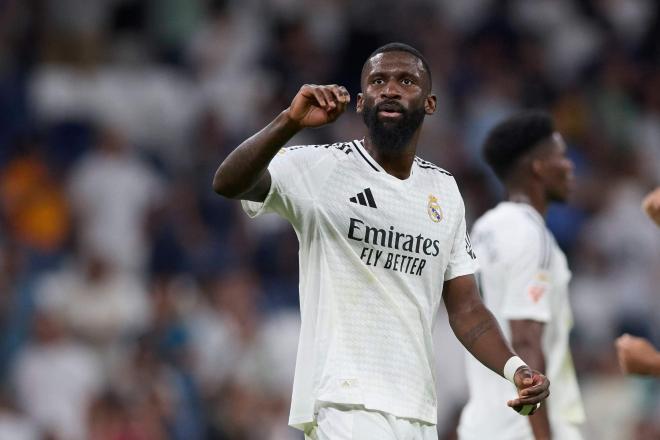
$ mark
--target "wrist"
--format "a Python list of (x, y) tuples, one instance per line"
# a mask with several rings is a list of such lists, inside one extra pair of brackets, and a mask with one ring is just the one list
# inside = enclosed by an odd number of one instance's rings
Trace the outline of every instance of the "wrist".
[(521, 367), (527, 367), (524, 361), (517, 356), (511, 356), (507, 361), (504, 366), (503, 371), (503, 376), (515, 385), (515, 374), (517, 370)]
[(291, 116), (291, 108), (289, 107), (283, 111), (276, 117), (276, 121), (281, 129), (291, 133), (291, 136), (295, 134), (303, 128), (299, 121), (298, 121)]

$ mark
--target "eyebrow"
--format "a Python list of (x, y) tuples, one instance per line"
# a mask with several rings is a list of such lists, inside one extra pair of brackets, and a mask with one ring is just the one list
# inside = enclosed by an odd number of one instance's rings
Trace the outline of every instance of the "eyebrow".
[(366, 75), (366, 78), (370, 78), (374, 76), (388, 75), (399, 76), (411, 76), (415, 78), (423, 79), (423, 75), (419, 71), (418, 73), (414, 73), (408, 70), (401, 69), (397, 69), (393, 71), (376, 70), (371, 72)]

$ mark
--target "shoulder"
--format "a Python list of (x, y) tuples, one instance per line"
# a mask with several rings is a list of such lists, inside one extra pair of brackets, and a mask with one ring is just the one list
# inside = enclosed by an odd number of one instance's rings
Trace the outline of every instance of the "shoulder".
[(423, 185), (429, 185), (436, 190), (440, 192), (447, 202), (456, 205), (464, 205), (463, 199), (457, 182), (453, 175), (448, 171), (432, 163), (415, 155), (414, 162), (415, 172), (421, 174)]
[(508, 202), (502, 202), (485, 213), (475, 221), (474, 228), (475, 231), (482, 229), (490, 229), (495, 228), (504, 234), (508, 232), (520, 236), (538, 235), (545, 227), (541, 219), (537, 219), (534, 215), (525, 208), (517, 206), (517, 204)]
[(339, 158), (354, 153), (355, 147), (351, 141), (346, 141), (344, 142), (338, 142), (330, 144), (319, 144), (297, 145), (281, 148), (276, 157), (280, 155), (299, 156), (314, 155), (318, 157), (323, 157), (327, 156)]
[(285, 147), (281, 148), (275, 155), (270, 166), (271, 170), (285, 170), (308, 173), (319, 169), (319, 167), (326, 169), (333, 169), (344, 160), (354, 155), (355, 150), (350, 142), (339, 142), (331, 144), (319, 144), (297, 145)]
[(435, 174), (443, 178), (451, 178), (451, 180), (454, 180), (453, 176), (451, 173), (429, 161), (423, 159), (415, 155), (414, 161), (417, 166), (421, 169), (423, 173), (433, 175)]
[(476, 241), (480, 241), (481, 237), (488, 236), (503, 248), (508, 255), (531, 256), (542, 253), (544, 265), (549, 257), (549, 249), (552, 243), (551, 238), (543, 220), (539, 215), (531, 211), (531, 208), (514, 203), (503, 202), (484, 214), (475, 222), (472, 233)]
[(417, 156), (414, 157), (414, 165), (416, 168), (416, 172), (419, 172), (424, 178), (426, 182), (431, 182), (432, 185), (439, 185), (450, 190), (450, 192), (453, 192), (457, 198), (461, 199), (458, 185), (453, 175), (448, 171), (432, 163)]

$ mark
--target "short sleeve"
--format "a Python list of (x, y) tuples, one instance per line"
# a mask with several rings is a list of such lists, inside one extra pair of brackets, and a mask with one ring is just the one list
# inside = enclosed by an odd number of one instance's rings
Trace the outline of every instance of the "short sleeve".
[(317, 190), (324, 173), (315, 172), (319, 164), (330, 154), (324, 146), (311, 145), (282, 148), (274, 157), (268, 167), (271, 178), (271, 187), (264, 201), (258, 202), (243, 200), (242, 205), (245, 212), (251, 217), (256, 217), (264, 213), (274, 212), (293, 222), (300, 215), (300, 211), (306, 202), (310, 202), (315, 198)]
[(552, 250), (549, 233), (540, 225), (531, 225), (527, 227), (521, 227), (517, 232), (517, 239), (505, 265), (509, 268), (506, 279), (502, 315), (505, 319), (528, 319), (546, 323), (551, 317), (550, 293), (553, 283), (552, 274), (549, 269)]
[(478, 268), (477, 258), (472, 247), (469, 236), (467, 232), (465, 216), (465, 209), (461, 198), (460, 201), (461, 206), (460, 213), (461, 219), (454, 236), (448, 265), (445, 271), (444, 282), (457, 277), (474, 273)]

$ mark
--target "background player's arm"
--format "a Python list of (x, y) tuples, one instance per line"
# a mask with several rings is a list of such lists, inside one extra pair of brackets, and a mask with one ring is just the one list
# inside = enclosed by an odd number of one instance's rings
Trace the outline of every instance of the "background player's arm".
[(660, 227), (660, 187), (659, 187), (649, 193), (644, 199), (642, 203), (642, 208), (651, 219)]
[(215, 192), (229, 198), (237, 198), (260, 202), (264, 201), (270, 189), (271, 177), (267, 167), (277, 152), (296, 134), (305, 127), (317, 127), (334, 121), (344, 112), (350, 100), (350, 96), (344, 87), (333, 85), (320, 86), (314, 85), (304, 85), (295, 96), (290, 106), (276, 117), (273, 121), (260, 131), (243, 142), (219, 165), (213, 180), (213, 188)]
[(627, 374), (635, 374), (660, 376), (660, 352), (655, 349), (648, 340), (641, 338), (625, 334), (616, 339), (616, 345), (619, 363), (623, 372)]
[[(474, 357), (487, 367), (502, 376), (505, 364), (509, 358), (516, 355), (505, 339), (495, 318), (482, 302), (475, 279), (473, 275), (466, 275), (454, 278), (445, 282), (443, 289), (443, 299), (447, 308), (450, 326), (459, 340)], [(545, 376), (527, 367), (520, 367), (516, 372), (514, 378), (515, 384), (518, 389), (519, 397), (508, 402), (508, 406), (515, 407), (522, 405), (539, 403), (549, 395), (549, 382)]]
[[(533, 369), (545, 374), (545, 357), (542, 348), (542, 339), (544, 328), (544, 323), (532, 320), (510, 320), (511, 338), (513, 349)], [(551, 430), (546, 408), (543, 404), (534, 414), (528, 417), (536, 440), (543, 440), (551, 438)]]

